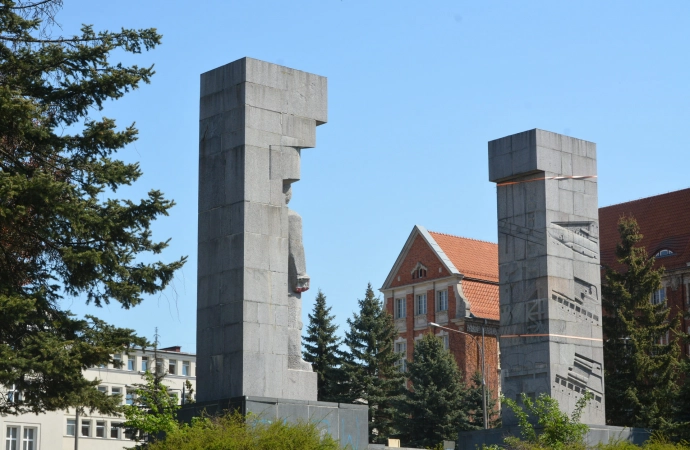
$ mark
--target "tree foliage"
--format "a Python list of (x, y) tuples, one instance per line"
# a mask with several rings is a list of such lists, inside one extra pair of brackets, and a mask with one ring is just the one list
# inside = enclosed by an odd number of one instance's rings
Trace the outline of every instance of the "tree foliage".
[(170, 393), (167, 386), (162, 381), (165, 376), (157, 371), (151, 372), (147, 370), (142, 376), (145, 382), (135, 385), (133, 403), (124, 406), (124, 415), (126, 420), (123, 424), (124, 428), (130, 430), (136, 442), (140, 442), (150, 437), (155, 438), (163, 433), (171, 433), (180, 427), (175, 414), (179, 408), (176, 396)]
[(329, 433), (323, 433), (316, 422), (301, 422), (292, 424), (282, 420), (272, 421), (263, 420), (251, 415), (246, 417), (234, 412), (224, 416), (211, 418), (207, 417), (194, 418), (191, 425), (184, 425), (168, 434), (164, 439), (149, 445), (147, 450), (192, 450), (221, 449), (246, 450), (337, 450), (341, 447), (338, 442), (333, 439)]
[(0, 385), (15, 386), (23, 392), (23, 401), (0, 401), (0, 413), (42, 412), (69, 406), (72, 398), (87, 400), (98, 408), (109, 409), (107, 396), (92, 398), (93, 384), (83, 379), (82, 370), (92, 365), (112, 363), (110, 356), (134, 344), (145, 344), (129, 330), (113, 328), (92, 317), (80, 321), (59, 305), (63, 296), (81, 296), (98, 306), (114, 301), (127, 309), (140, 303), (145, 295), (159, 292), (167, 286), (186, 258), (171, 262), (142, 262), (142, 256), (159, 254), (168, 244), (152, 240), (150, 223), (174, 205), (155, 189), (140, 201), (111, 198), (120, 186), (133, 184), (141, 175), (140, 166), (115, 159), (112, 154), (138, 138), (134, 124), (120, 130), (113, 120), (105, 117), (91, 118), (89, 113), (100, 110), (108, 100), (117, 99), (151, 79), (153, 67), (127, 66), (109, 61), (113, 52), (139, 53), (159, 45), (161, 36), (153, 29), (96, 32), (85, 24), (78, 36), (54, 36), (54, 16), (61, 6), (61, 0), (48, 0), (36, 2), (0, 0), (0, 323)]
[[(533, 402), (525, 393), (521, 393), (522, 403), (526, 406), (527, 412), (520, 407), (515, 400), (503, 397), (502, 401), (508, 406), (517, 417), (522, 439), (516, 438), (507, 438), (506, 443), (509, 448), (524, 448), (523, 442), (529, 444), (534, 447), (546, 449), (585, 448), (584, 438), (589, 429), (587, 425), (579, 423), (584, 408), (593, 396), (589, 391), (578, 399), (576, 406), (570, 417), (560, 410), (558, 401), (543, 393)], [(535, 429), (533, 423), (534, 419), (541, 428), (539, 435)]]
[[(411, 385), (400, 405), (399, 427), (401, 439), (406, 446), (424, 448), (435, 445), (445, 440), (456, 440), (458, 431), (482, 428), (482, 422), (472, 423), (470, 419), (470, 392), (454, 359), (450, 352), (444, 348), (441, 340), (429, 332), (420, 340), (415, 342), (413, 361), (408, 364), (408, 377)], [(481, 404), (481, 392), (479, 399)]]
[[(607, 424), (616, 425), (653, 428), (658, 428), (671, 418), (673, 401), (677, 393), (679, 347), (676, 333), (679, 317), (670, 317), (670, 309), (665, 300), (653, 305), (651, 300), (653, 293), (660, 288), (663, 271), (654, 269), (655, 258), (648, 256), (645, 249), (637, 245), (643, 237), (636, 221), (631, 217), (622, 217), (618, 224), (621, 242), (616, 247), (617, 261), (626, 268), (621, 273), (608, 266), (602, 291), (602, 300), (605, 313), (603, 318), (606, 403)], [(668, 345), (660, 342), (668, 336)]]
[(333, 322), (335, 317), (330, 314), (331, 308), (326, 306), (326, 297), (320, 289), (316, 297), (313, 311), (309, 316), (309, 324), (306, 329), (307, 334), (303, 339), (303, 359), (311, 363), (314, 370), (317, 374), (318, 389), (317, 398), (321, 401), (338, 401), (342, 395), (341, 388), (343, 381), (341, 365), (343, 360), (339, 348), (340, 340), (335, 334), (338, 327)]
[(376, 297), (369, 283), (363, 300), (358, 300), (359, 312), (354, 314), (352, 318), (347, 320), (349, 327), (344, 342), (347, 348), (343, 364), (347, 389), (342, 400), (350, 402), (367, 402), (369, 409), (369, 438), (371, 443), (384, 443), (389, 436), (395, 434), (394, 423), (397, 412), (395, 404), (401, 397), (403, 390), (404, 376), (395, 365), (400, 356), (395, 353), (393, 345), (397, 332), (391, 315), (384, 310), (380, 300)]

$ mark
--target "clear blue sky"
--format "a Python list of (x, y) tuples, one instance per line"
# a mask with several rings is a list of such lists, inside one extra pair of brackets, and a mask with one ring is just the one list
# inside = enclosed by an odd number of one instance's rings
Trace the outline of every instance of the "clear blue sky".
[(496, 242), (495, 186), (488, 181), (487, 141), (537, 127), (598, 143), (599, 197), (602, 206), (689, 187), (690, 59), (690, 3), (686, 1), (645, 2), (641, 1), (448, 1), (274, 0), (181, 2), (65, 0), (65, 8), (57, 17), (67, 35), (84, 22), (100, 29), (156, 27), (164, 36), (161, 48), (126, 61), (156, 65), (154, 81), (93, 115), (116, 118), (121, 128), (135, 121), (140, 130), (140, 141), (119, 153), (125, 161), (139, 161), (145, 174), (135, 187), (121, 190), (120, 195), (141, 198), (149, 188), (159, 189), (178, 203), (169, 216), (155, 223), (154, 238), (172, 238), (165, 260), (188, 254), (190, 259), (169, 290), (126, 312), (114, 304), (101, 310), (70, 298), (64, 304), (78, 314), (91, 313), (150, 337), (158, 326), (162, 345), (182, 345), (184, 351), (195, 351), (196, 294), (199, 73), (247, 56), (329, 77), (329, 122), (317, 129), (317, 148), (303, 151), (302, 180), (295, 185), (291, 206), (303, 216), (308, 269), (314, 287), (304, 297), (304, 317), (311, 308), (317, 287), (325, 292), (342, 332), (369, 282), (379, 289), (415, 223), (432, 230)]

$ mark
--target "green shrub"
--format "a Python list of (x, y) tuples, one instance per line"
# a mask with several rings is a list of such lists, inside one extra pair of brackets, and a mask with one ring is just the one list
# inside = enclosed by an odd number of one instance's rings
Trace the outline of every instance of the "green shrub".
[[(584, 437), (588, 430), (588, 426), (580, 423), (581, 412), (592, 397), (591, 393), (587, 392), (584, 396), (579, 399), (575, 409), (570, 417), (559, 409), (558, 401), (542, 393), (534, 402), (523, 393), (522, 400), (527, 409), (527, 412), (512, 399), (502, 398), (505, 403), (517, 417), (522, 439), (516, 438), (506, 438), (505, 443), (508, 448), (519, 450), (542, 449), (585, 449)], [(537, 434), (530, 420), (530, 415), (536, 418), (538, 425), (542, 427), (541, 433)]]
[(149, 445), (148, 450), (327, 450), (339, 450), (339, 444), (327, 433), (322, 433), (317, 424), (311, 422), (291, 424), (280, 421), (268, 422), (256, 416), (245, 417), (238, 413), (233, 413), (221, 417), (207, 418), (196, 418), (191, 425), (184, 425), (168, 434), (165, 439)]

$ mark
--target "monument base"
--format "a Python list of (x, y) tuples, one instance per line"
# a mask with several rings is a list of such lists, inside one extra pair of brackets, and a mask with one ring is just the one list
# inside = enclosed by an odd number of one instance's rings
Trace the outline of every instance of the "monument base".
[[(590, 429), (585, 438), (588, 447), (595, 446), (599, 443), (605, 444), (611, 441), (620, 441), (625, 440), (637, 445), (643, 444), (651, 435), (650, 431), (644, 429), (602, 425), (588, 425)], [(459, 450), (475, 450), (482, 447), (483, 444), (487, 445), (502, 444), (505, 437), (512, 436), (520, 437), (520, 429), (516, 426), (510, 426), (510, 427), (471, 431), (463, 432), (459, 433), (457, 448)], [(534, 428), (539, 434), (539, 426)]]
[(317, 423), (319, 428), (330, 434), (334, 439), (338, 440), (343, 448), (349, 445), (352, 450), (365, 450), (368, 446), (368, 406), (338, 403), (245, 396), (217, 401), (203, 402), (184, 405), (177, 415), (183, 422), (191, 422), (192, 417), (197, 417), (203, 414), (210, 415), (220, 415), (227, 411), (238, 411), (245, 415), (251, 413), (257, 416), (260, 421), (270, 423), (276, 420), (284, 420), (288, 422), (309, 421)]

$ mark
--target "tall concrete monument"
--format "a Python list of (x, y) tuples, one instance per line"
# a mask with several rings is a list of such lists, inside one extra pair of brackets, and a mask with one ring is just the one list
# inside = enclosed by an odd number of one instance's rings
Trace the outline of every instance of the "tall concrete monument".
[[(599, 244), (598, 237), (598, 219), (596, 145), (590, 142), (536, 129), (489, 142), (489, 179), (497, 184), (498, 214), (502, 391), (507, 397), (515, 399), (523, 392), (532, 397), (545, 393), (557, 399), (563, 409), (570, 412), (587, 390), (594, 395), (582, 417), (582, 422), (595, 425), (605, 423)], [(512, 416), (506, 415), (504, 421), (511, 425)]]
[(206, 73), (201, 76), (199, 231), (197, 348), (199, 385), (197, 396), (200, 401), (241, 396), (257, 396), (316, 401), (316, 376), (310, 365), (301, 360), (301, 293), (309, 288), (302, 238), (301, 216), (287, 207), (292, 194), (291, 184), (300, 180), (301, 149), (315, 146), (315, 128), (327, 121), (326, 78), (249, 58), (245, 58)]
[(302, 217), (288, 207), (292, 194), (292, 184), (299, 181), (302, 149), (315, 147), (316, 127), (327, 122), (327, 81), (324, 77), (249, 58), (244, 58), (202, 74), (200, 103), (198, 276), (197, 313), (197, 405), (186, 409), (185, 416), (193, 415), (204, 409), (210, 412), (233, 408), (255, 413), (268, 420), (273, 418), (315, 420), (337, 439), (353, 448), (365, 448), (367, 443), (367, 406), (317, 402), (317, 378), (310, 364), (301, 359), (301, 294), (310, 287), (302, 239)]

